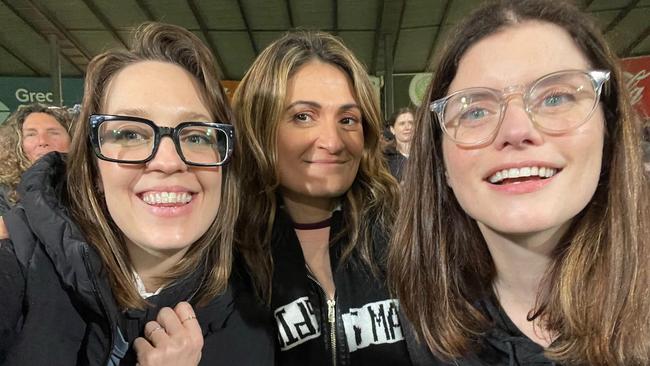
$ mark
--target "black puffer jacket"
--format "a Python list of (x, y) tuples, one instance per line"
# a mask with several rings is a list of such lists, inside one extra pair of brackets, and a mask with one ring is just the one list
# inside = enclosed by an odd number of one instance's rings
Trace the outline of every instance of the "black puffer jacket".
[[(131, 345), (135, 338), (142, 335), (145, 322), (155, 319), (161, 306), (173, 306), (184, 300), (191, 302), (206, 269), (199, 269), (189, 277), (167, 287), (159, 294), (147, 299), (155, 305), (145, 311), (122, 311), (118, 309), (99, 255), (85, 240), (59, 201), (64, 165), (59, 154), (51, 154), (38, 161), (24, 176), (21, 186), (21, 203), (3, 217), (12, 240), (2, 240), (0, 247), (0, 365), (11, 365), (134, 365), (135, 361)], [(236, 265), (227, 291), (203, 307), (194, 308), (204, 334), (204, 344), (201, 365), (272, 365), (274, 341), (269, 313), (259, 306), (253, 298), (247, 275)]]
[(427, 348), (423, 345), (415, 342), (412, 328), (405, 321), (405, 331), (410, 351), (414, 356), (414, 365), (419, 366), (450, 365), (457, 366), (559, 366), (557, 364), (545, 357), (543, 348), (524, 335), (514, 324), (494, 299), (487, 299), (477, 302), (476, 307), (492, 322), (492, 326), (480, 340), (475, 353), (449, 363), (442, 362), (433, 357)]
[[(395, 366), (411, 364), (398, 315), (399, 303), (390, 297), (385, 286), (383, 274), (379, 273), (375, 277), (354, 254), (340, 265), (341, 252), (347, 238), (340, 235), (342, 224), (342, 215), (340, 210), (335, 211), (332, 217), (330, 231), (330, 238), (341, 237), (330, 245), (330, 261), (336, 289), (335, 302), (328, 302), (325, 292), (307, 270), (304, 257), (290, 217), (282, 210), (278, 210), (273, 231), (272, 252), (274, 264), (272, 302), (278, 333), (278, 347), (276, 354), (279, 365), (336, 365), (373, 366), (390, 365)], [(378, 231), (375, 240), (377, 262), (381, 263), (386, 244), (385, 234)]]
[(393, 143), (387, 146), (384, 151), (384, 156), (388, 165), (389, 170), (394, 177), (400, 182), (402, 181), (406, 166), (408, 162), (408, 158), (400, 153), (396, 148), (393, 141)]

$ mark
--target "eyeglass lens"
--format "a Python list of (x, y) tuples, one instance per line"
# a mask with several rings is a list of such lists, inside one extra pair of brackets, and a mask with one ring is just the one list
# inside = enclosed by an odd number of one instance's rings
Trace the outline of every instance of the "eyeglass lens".
[[(526, 109), (531, 119), (540, 127), (551, 132), (562, 132), (578, 126), (588, 118), (596, 106), (598, 96), (598, 92), (588, 74), (580, 72), (568, 72), (549, 75), (533, 84), (523, 96)], [(453, 95), (447, 102), (443, 112), (444, 120), (444, 125), (447, 131), (457, 142), (466, 143), (475, 143), (486, 140), (495, 132), (506, 109), (505, 105), (510, 98), (494, 90), (485, 88), (473, 88)]]
[[(107, 158), (130, 162), (141, 161), (149, 158), (155, 149), (155, 131), (150, 125), (141, 122), (125, 120), (111, 120), (101, 123), (99, 130), (99, 138), (100, 152)], [(185, 161), (190, 163), (205, 164), (221, 163), (226, 156), (227, 142), (227, 136), (225, 131), (214, 127), (189, 125), (183, 127), (178, 134), (178, 143)]]

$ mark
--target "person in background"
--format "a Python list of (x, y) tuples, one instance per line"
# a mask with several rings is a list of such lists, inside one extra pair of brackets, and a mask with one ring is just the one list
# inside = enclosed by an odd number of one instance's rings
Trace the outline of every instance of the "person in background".
[(20, 180), (21, 175), (39, 158), (52, 151), (67, 152), (70, 145), (70, 136), (68, 132), (71, 124), (71, 117), (64, 108), (50, 106), (42, 104), (32, 104), (22, 106), (7, 119), (0, 129), (0, 216), (4, 215), (17, 201), (16, 188)]
[(108, 51), (93, 58), (87, 68), (82, 107), (67, 162), (60, 153), (52, 153), (39, 160), (25, 174), (19, 188), (21, 202), (3, 217), (11, 239), (0, 243), (0, 365), (159, 365), (273, 365), (273, 338), (267, 311), (255, 299), (246, 269), (233, 254), (233, 230), (238, 211), (239, 190), (228, 166), (234, 151), (232, 116), (211, 52), (192, 32), (177, 26), (147, 22), (136, 29), (130, 49)]
[(650, 213), (647, 176), (642, 171), (639, 118), (631, 107), (618, 61), (594, 21), (569, 2), (554, 0), (503, 0), (486, 3), (458, 24), (434, 67), (436, 71), (423, 101), (432, 113), (419, 113), (394, 239), (390, 242), (389, 279), (405, 314), (429, 355), (454, 365), (650, 365)]
[(403, 107), (393, 114), (388, 121), (389, 128), (395, 139), (385, 148), (384, 153), (391, 173), (398, 181), (402, 181), (404, 169), (408, 160), (411, 142), (414, 130), (414, 111), (409, 107)]
[(233, 99), (239, 151), (236, 166), (242, 202), (236, 233), (238, 244), (245, 245), (250, 267), (266, 269), (257, 280), (262, 297), (270, 302), (276, 323), (277, 337), (276, 357), (278, 365), (411, 365), (398, 314), (399, 305), (388, 293), (384, 280), (384, 251), (397, 208), (399, 188), (387, 169), (379, 145), (382, 123), (378, 100), (363, 66), (336, 37), (320, 32), (296, 32), (287, 34), (267, 47), (254, 62), (239, 85)]

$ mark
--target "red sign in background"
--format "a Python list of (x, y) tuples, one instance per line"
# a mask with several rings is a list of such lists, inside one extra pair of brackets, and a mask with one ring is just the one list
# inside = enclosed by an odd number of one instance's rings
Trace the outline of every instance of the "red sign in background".
[(627, 86), (632, 100), (632, 103), (646, 120), (650, 119), (650, 56), (643, 56), (639, 57), (622, 59), (622, 68), (623, 68)]

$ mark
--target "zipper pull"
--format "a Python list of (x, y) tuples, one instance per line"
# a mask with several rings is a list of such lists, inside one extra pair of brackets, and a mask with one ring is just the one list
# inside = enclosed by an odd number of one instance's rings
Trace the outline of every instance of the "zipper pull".
[(335, 305), (336, 303), (334, 299), (330, 300), (327, 300), (328, 310), (328, 322), (331, 324), (335, 323)]

